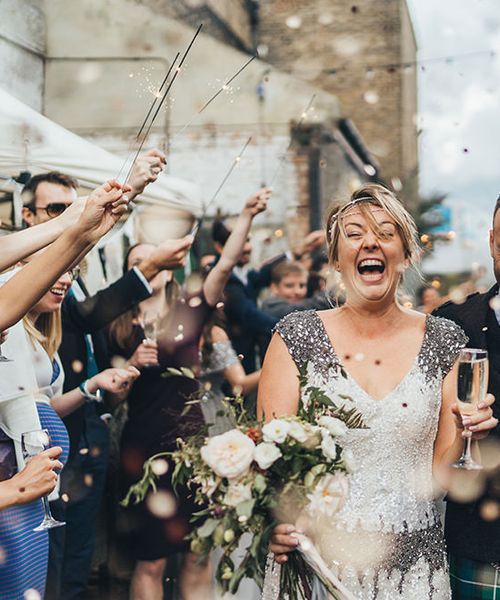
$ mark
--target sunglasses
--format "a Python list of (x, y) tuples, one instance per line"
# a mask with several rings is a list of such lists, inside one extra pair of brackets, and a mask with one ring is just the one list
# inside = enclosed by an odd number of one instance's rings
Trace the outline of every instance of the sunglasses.
[(52, 218), (58, 216), (64, 212), (70, 205), (66, 203), (49, 203), (45, 206), (41, 206), (31, 205), (27, 207), (35, 214), (37, 209), (45, 211), (48, 217)]

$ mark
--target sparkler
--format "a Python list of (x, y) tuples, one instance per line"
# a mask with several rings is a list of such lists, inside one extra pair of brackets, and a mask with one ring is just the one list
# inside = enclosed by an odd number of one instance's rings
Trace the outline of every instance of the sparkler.
[(232, 164), (214, 193), (211, 198), (205, 206), (203, 212), (201, 216), (195, 223), (190, 233), (194, 237), (195, 237), (200, 227), (203, 220), (207, 213), (209, 207), (215, 200), (228, 179), (235, 168), (241, 160), (241, 158), (252, 139), (251, 135), (246, 141), (243, 147), (238, 155), (237, 155)]
[[(136, 136), (134, 141), (137, 142), (147, 122), (156, 103), (161, 96), (161, 92), (174, 66), (177, 61), (180, 54), (178, 51), (168, 70), (157, 92), (145, 118)], [(131, 151), (130, 151), (122, 165), (116, 179), (119, 180), (119, 178), (132, 153)]]
[[(292, 146), (294, 141), (292, 137), (283, 155), (280, 160), (269, 185), (272, 187), (283, 165), (287, 155)], [(306, 118), (308, 113), (312, 106), (316, 96), (316, 94), (313, 94), (307, 105), (301, 114), (300, 120), (298, 121), (297, 128), (300, 127)]]
[[(137, 150), (124, 182), (127, 183), (138, 156), (144, 145), (153, 124), (162, 106), (167, 97), (169, 92), (179, 73), (194, 43), (202, 28), (203, 24), (201, 23), (198, 27), (194, 35), (184, 53), (163, 95), (159, 101), (158, 105), (148, 126), (141, 142)], [(178, 53), (169, 70), (170, 73), (180, 53)], [(144, 128), (148, 117), (146, 117), (145, 121), (141, 127), (141, 133)], [(152, 112), (155, 102), (153, 104), (148, 112), (148, 116)], [(168, 77), (168, 73), (165, 79), (165, 83)], [(139, 138), (140, 132), (136, 139), (137, 140)], [(154, 101), (158, 100), (157, 96)]]
[(257, 56), (253, 55), (244, 65), (239, 68), (237, 72), (233, 75), (226, 81), (223, 84), (205, 103), (194, 115), (189, 122), (184, 125), (175, 135), (175, 137), (183, 133), (206, 108), (219, 96), (222, 92), (227, 90), (229, 86), (238, 76)]

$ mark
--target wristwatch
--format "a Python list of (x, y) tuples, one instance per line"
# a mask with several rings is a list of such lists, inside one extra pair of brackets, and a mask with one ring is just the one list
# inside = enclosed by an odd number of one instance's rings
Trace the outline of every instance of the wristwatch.
[(88, 379), (79, 384), (79, 389), (83, 396), (86, 402), (90, 402), (94, 401), (98, 402), (102, 402), (102, 395), (100, 389), (97, 389), (96, 393), (92, 394), (88, 389), (88, 384), (89, 380)]

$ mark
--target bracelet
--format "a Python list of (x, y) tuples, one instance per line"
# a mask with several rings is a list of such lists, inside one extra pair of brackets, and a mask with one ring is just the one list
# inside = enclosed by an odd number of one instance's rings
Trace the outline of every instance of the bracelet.
[(100, 390), (98, 389), (94, 395), (88, 389), (88, 384), (89, 380), (88, 379), (79, 384), (79, 389), (83, 396), (86, 402), (93, 402), (91, 401), (102, 402), (102, 395)]

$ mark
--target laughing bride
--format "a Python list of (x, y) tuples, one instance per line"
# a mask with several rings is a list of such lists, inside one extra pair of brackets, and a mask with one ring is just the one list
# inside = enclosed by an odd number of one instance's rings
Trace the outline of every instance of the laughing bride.
[[(418, 247), (414, 222), (393, 193), (379, 185), (370, 184), (355, 192), (350, 201), (331, 210), (327, 224), (330, 264), (342, 274), (346, 296), (345, 306), (319, 313), (312, 311), (290, 314), (278, 324), (264, 362), (259, 391), (259, 412), (267, 419), (296, 413), (299, 401), (298, 368), (305, 366), (315, 385), (322, 383), (340, 404), (356, 406), (369, 429), (348, 431), (339, 441), (352, 455), (352, 472), (348, 500), (331, 521), (310, 523), (308, 531), (328, 566), (355, 597), (364, 600), (448, 600), (450, 593), (444, 541), (435, 499), (435, 481), (445, 488), (450, 466), (461, 454), (465, 434), (456, 402), (457, 356), (467, 340), (462, 330), (452, 322), (402, 307), (397, 300), (397, 291), (403, 272), (416, 261)], [(279, 593), (279, 569), (297, 545), (298, 526), (283, 523), (275, 528), (270, 547), (275, 559), (268, 564), (263, 600), (282, 600)], [(490, 407), (494, 399), (489, 395), (470, 418), (474, 446), (495, 424)]]

